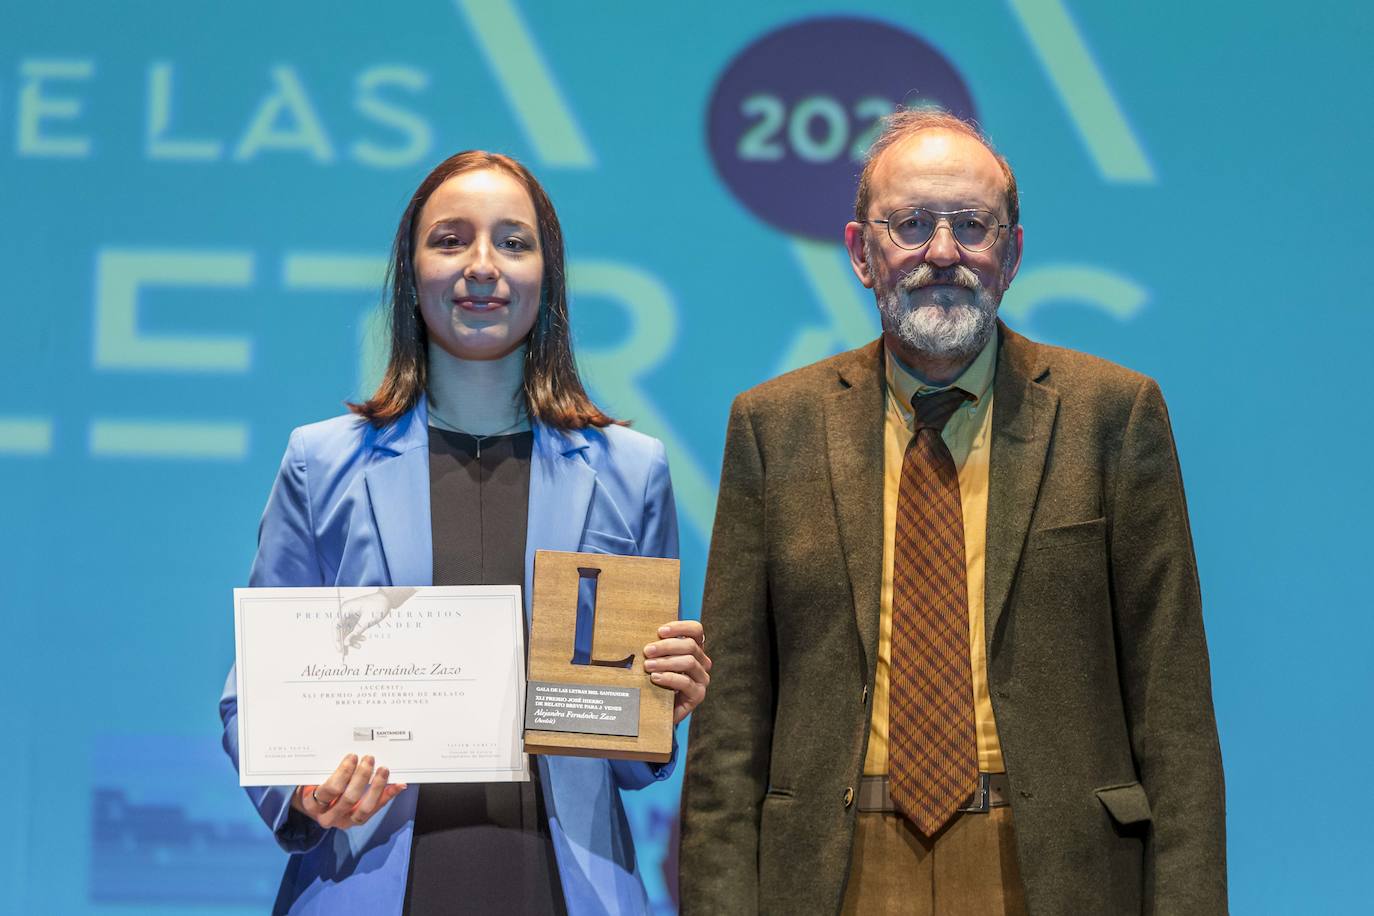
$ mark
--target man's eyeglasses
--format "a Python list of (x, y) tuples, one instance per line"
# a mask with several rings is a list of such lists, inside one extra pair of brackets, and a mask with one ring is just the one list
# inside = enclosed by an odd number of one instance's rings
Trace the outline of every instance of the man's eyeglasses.
[(867, 223), (885, 225), (894, 244), (901, 248), (911, 250), (918, 249), (930, 241), (942, 222), (946, 224), (958, 245), (968, 252), (979, 252), (991, 248), (996, 242), (1002, 230), (1009, 228), (1008, 224), (998, 222), (997, 216), (990, 211), (975, 209), (952, 211), (938, 211), (921, 208), (900, 208), (892, 212), (887, 219), (866, 220)]

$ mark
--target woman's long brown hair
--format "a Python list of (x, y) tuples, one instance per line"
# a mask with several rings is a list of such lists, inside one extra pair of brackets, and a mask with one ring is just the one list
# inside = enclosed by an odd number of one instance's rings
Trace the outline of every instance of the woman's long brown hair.
[(458, 152), (435, 167), (418, 186), (402, 216), (393, 242), (387, 276), (390, 305), (390, 357), (382, 379), (372, 397), (360, 404), (348, 403), (349, 409), (379, 427), (394, 421), (415, 406), (428, 383), (427, 332), (420, 312), (414, 269), (415, 222), (426, 201), (441, 184), (459, 173), (494, 168), (508, 173), (525, 187), (534, 203), (544, 262), (539, 313), (528, 337), (523, 376), (523, 398), (530, 418), (560, 429), (603, 427), (619, 422), (600, 410), (591, 400), (581, 382), (573, 355), (568, 313), (564, 241), (556, 212), (543, 187), (523, 165), (506, 155), (477, 150)]

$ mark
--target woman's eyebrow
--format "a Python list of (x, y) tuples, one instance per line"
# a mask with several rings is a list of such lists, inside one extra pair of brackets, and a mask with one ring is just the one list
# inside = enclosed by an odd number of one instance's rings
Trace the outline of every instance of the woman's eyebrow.
[(457, 217), (447, 217), (434, 220), (427, 229), (432, 230), (439, 227), (444, 227), (466, 223), (467, 221)]
[(535, 227), (520, 219), (516, 218), (506, 218), (499, 221), (500, 224), (514, 226), (532, 232), (536, 232)]

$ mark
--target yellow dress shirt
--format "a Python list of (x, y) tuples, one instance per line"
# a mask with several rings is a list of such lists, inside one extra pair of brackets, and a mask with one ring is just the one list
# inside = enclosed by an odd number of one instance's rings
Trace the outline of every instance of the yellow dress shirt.
[[(985, 560), (993, 388), (998, 341), (995, 334), (971, 365), (949, 387), (959, 387), (975, 399), (955, 412), (941, 433), (957, 467), (963, 520), (968, 590), (969, 636), (979, 769), (983, 772), (1004, 772), (1004, 767), (988, 690), (985, 648)], [(916, 394), (940, 390), (923, 382), (886, 349), (886, 390), (883, 527), (883, 573), (878, 653), (871, 729), (864, 769), (865, 776), (887, 775), (892, 599), (896, 510), (904, 455), (913, 436), (911, 398)]]

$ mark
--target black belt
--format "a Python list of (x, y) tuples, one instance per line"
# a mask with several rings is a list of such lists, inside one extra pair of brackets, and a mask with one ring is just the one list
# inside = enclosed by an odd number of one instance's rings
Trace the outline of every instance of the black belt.
[[(986, 813), (992, 808), (1010, 805), (1009, 786), (1006, 773), (979, 773), (978, 786), (964, 805), (957, 809), (960, 813)], [(866, 776), (861, 779), (857, 799), (859, 812), (896, 813), (898, 809), (892, 801), (889, 791), (889, 779), (885, 776)]]

